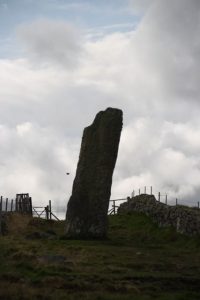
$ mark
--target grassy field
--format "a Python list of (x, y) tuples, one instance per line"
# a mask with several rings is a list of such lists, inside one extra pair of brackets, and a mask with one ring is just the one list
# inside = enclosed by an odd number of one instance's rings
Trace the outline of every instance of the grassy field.
[(114, 299), (137, 300), (148, 300), (152, 299), (171, 300), (175, 299), (186, 300), (200, 299), (200, 238), (189, 238), (176, 233), (173, 229), (160, 229), (145, 216), (141, 214), (133, 214), (125, 216), (110, 216), (110, 226), (108, 239), (103, 241), (89, 241), (65, 240), (63, 235), (64, 231), (64, 221), (56, 222), (36, 219), (22, 218), (13, 215), (9, 223), (10, 234), (0, 238), (0, 299), (67, 299), (110, 300)]

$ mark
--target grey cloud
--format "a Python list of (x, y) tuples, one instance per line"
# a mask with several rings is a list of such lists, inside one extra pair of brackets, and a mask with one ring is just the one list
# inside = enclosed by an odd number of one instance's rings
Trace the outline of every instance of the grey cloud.
[(179, 99), (182, 100), (197, 100), (199, 96), (199, 87), (197, 83), (200, 79), (199, 74), (199, 66), (198, 62), (199, 58), (200, 39), (198, 34), (200, 29), (200, 2), (195, 0), (190, 1), (184, 0), (177, 0), (170, 4), (165, 1), (155, 1), (149, 11), (146, 15), (137, 33), (139, 38), (133, 42), (138, 42), (141, 52), (141, 57), (151, 69), (153, 74), (157, 74), (164, 96), (176, 101)]
[(80, 59), (82, 48), (81, 43), (82, 45), (81, 34), (77, 29), (71, 25), (64, 22), (58, 21), (42, 20), (38, 20), (30, 24), (20, 26), (17, 31), (19, 37), (23, 42), (25, 46), (27, 56), (33, 60), (35, 64), (40, 63), (42, 66), (54, 64), (66, 68), (71, 68), (77, 65)]

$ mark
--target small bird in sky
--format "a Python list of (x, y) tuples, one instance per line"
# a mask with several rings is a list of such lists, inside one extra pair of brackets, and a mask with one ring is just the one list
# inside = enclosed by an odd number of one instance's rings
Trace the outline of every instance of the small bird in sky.
[(66, 175), (69, 175), (71, 173), (67, 172)]

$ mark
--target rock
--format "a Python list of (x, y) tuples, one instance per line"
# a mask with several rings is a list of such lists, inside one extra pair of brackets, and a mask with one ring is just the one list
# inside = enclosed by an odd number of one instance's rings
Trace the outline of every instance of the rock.
[(49, 239), (47, 240), (57, 239), (56, 233), (50, 230), (49, 230), (45, 232), (42, 232), (37, 231), (30, 233), (26, 235), (26, 239), (34, 240), (35, 239)]
[(120, 137), (122, 126), (122, 111), (118, 109), (109, 108), (104, 111), (100, 111), (96, 116), (94, 122), (89, 126), (84, 129), (79, 159), (71, 197), (68, 203), (66, 218), (66, 236), (70, 238), (81, 238), (85, 239), (90, 238), (105, 238), (106, 236), (108, 224), (107, 215), (111, 190), (113, 170), (116, 162)]
[(66, 261), (66, 257), (61, 255), (42, 255), (44, 256), (40, 256), (37, 258), (38, 262), (48, 264), (58, 264), (63, 265)]

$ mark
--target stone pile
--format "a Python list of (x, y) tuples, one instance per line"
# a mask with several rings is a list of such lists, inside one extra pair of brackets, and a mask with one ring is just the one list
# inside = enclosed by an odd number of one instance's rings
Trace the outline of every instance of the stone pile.
[(120, 205), (118, 212), (120, 214), (125, 214), (133, 212), (140, 212), (150, 216), (153, 221), (161, 227), (166, 226), (171, 226), (175, 228), (177, 232), (188, 235), (196, 235), (196, 234), (200, 235), (200, 209), (177, 205), (178, 206), (170, 206), (163, 203), (157, 201), (154, 195), (143, 194), (129, 199), (128, 201)]

